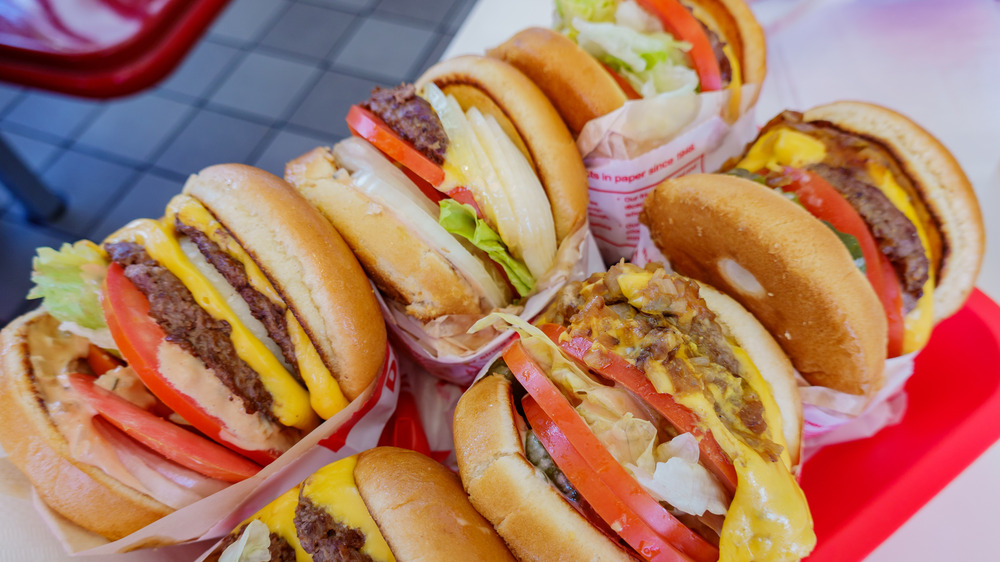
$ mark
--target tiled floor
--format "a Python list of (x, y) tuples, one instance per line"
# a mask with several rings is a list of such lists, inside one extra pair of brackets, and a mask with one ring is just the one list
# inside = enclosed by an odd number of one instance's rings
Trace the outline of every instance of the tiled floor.
[(30, 263), (36, 246), (55, 246), (81, 238), (99, 240), (132, 218), (160, 215), (167, 200), (181, 189), (185, 176), (213, 163), (240, 162), (255, 165), (280, 175), (285, 162), (315, 146), (330, 143), (349, 134), (343, 119), (350, 104), (364, 99), (374, 84), (391, 85), (414, 78), (438, 59), (477, 0), (234, 0), (178, 69), (157, 87), (135, 96), (109, 102), (94, 102), (0, 84), (0, 133), (48, 185), (67, 199), (69, 209), (53, 223), (41, 226), (27, 222), (23, 209), (0, 187), (0, 326), (35, 305), (22, 299), (30, 286)]

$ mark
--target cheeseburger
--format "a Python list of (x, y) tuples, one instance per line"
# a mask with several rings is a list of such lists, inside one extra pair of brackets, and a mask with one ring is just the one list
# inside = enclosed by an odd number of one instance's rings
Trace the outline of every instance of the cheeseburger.
[(111, 539), (120, 538), (233, 482), (250, 477), (318, 425), (356, 398), (376, 376), (383, 360), (386, 337), (375, 298), (357, 261), (330, 225), (283, 180), (245, 165), (220, 165), (195, 174), (169, 204), (162, 220), (137, 219), (107, 238), (101, 246), (84, 241), (55, 250), (42, 248), (35, 262), (33, 298), (44, 298), (42, 308), (15, 320), (0, 333), (2, 368), (0, 379), (0, 441), (13, 462), (27, 475), (44, 501), (71, 521)]
[(251, 517), (225, 538), (208, 560), (226, 559), (234, 561), (267, 560), (259, 554), (269, 552), (271, 561), (322, 561), (497, 560), (513, 560), (503, 542), (483, 518), (470, 504), (457, 477), (444, 467), (419, 453), (392, 447), (380, 447), (341, 460), (322, 468)]
[(623, 262), (582, 282), (568, 285), (539, 320), (539, 328), (519, 322), (520, 337), (462, 398), (455, 412), (454, 429), (459, 472), (474, 505), (491, 521), (516, 555), (524, 559), (785, 560), (806, 557), (815, 544), (810, 511), (794, 476), (798, 461), (802, 413), (790, 364), (770, 335), (736, 302), (698, 282), (668, 273), (656, 263), (643, 268)]
[(762, 83), (765, 73), (766, 51), (763, 32), (747, 5), (740, 0), (556, 0), (556, 29), (532, 28), (521, 31), (503, 44), (490, 51), (489, 55), (510, 63), (529, 76), (552, 100), (574, 135), (578, 135), (587, 122), (618, 109), (628, 100), (667, 95), (725, 90), (730, 93), (729, 118), (739, 117), (741, 106), (751, 106), (754, 100), (741, 100), (741, 85)]

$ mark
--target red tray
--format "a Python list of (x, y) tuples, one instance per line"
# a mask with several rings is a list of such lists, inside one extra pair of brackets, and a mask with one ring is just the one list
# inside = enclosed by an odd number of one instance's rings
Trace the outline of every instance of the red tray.
[(864, 558), (987, 449), (1000, 438), (1000, 307), (977, 289), (962, 310), (937, 327), (927, 347), (917, 357), (914, 374), (906, 387), (910, 404), (902, 421), (868, 439), (831, 446), (822, 450), (803, 466), (801, 483), (812, 509), (818, 543), (810, 561), (850, 561)]

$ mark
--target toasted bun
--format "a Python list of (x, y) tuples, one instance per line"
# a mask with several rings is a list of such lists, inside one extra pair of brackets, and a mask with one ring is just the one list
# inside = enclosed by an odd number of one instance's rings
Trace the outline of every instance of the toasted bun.
[(700, 174), (669, 180), (658, 185), (646, 200), (641, 219), (651, 230), (651, 237), (678, 272), (707, 283), (727, 293), (751, 312), (775, 337), (800, 373), (811, 383), (858, 395), (873, 395), (882, 385), (887, 342), (886, 320), (880, 301), (835, 234), (806, 211), (778, 194), (739, 177)]
[(805, 121), (827, 121), (842, 130), (867, 138), (887, 149), (897, 161), (921, 196), (936, 224), (931, 226), (939, 231), (944, 242), (944, 253), (934, 294), (935, 322), (939, 321), (951, 315), (961, 307), (974, 287), (983, 259), (985, 234), (982, 216), (974, 190), (955, 158), (935, 137), (905, 116), (884, 107), (862, 102), (846, 101), (816, 107), (804, 113)]
[(472, 507), (457, 476), (438, 463), (417, 452), (393, 447), (379, 447), (360, 454), (354, 473), (358, 490), (395, 557), (400, 561), (477, 560), (513, 560), (504, 543), (485, 519)]
[(239, 164), (224, 164), (207, 168), (188, 180), (184, 192), (198, 199), (229, 231), (260, 266), (311, 339), (320, 355), (347, 397), (353, 400), (375, 379), (384, 360), (386, 333), (380, 310), (371, 287), (360, 265), (342, 238), (322, 216), (285, 181), (259, 169)]
[(454, 419), (454, 440), (461, 479), (475, 508), (490, 521), (519, 560), (631, 560), (630, 556), (577, 512), (549, 483), (546, 477), (527, 460), (515, 419), (511, 383), (501, 375), (491, 374), (473, 385), (461, 398), (456, 408)]
[(441, 252), (413, 234), (407, 226), (391, 212), (372, 213), (370, 200), (353, 189), (338, 187), (334, 174), (338, 168), (331, 150), (327, 148), (317, 148), (286, 164), (286, 179), (337, 228), (377, 286), (394, 299), (406, 305), (407, 312), (418, 319), (427, 320), (446, 314), (476, 314), (481, 312), (479, 298), (470, 284), (449, 262)]
[(432, 81), (446, 93), (456, 93), (456, 98), (465, 110), (471, 102), (484, 113), (506, 117), (497, 121), (514, 129), (524, 146), (548, 197), (552, 209), (558, 243), (574, 232), (583, 224), (587, 216), (588, 194), (587, 173), (572, 136), (546, 95), (526, 76), (510, 65), (498, 60), (479, 56), (462, 56), (438, 63), (426, 71), (416, 82), (417, 89)]
[(28, 478), (43, 501), (54, 510), (76, 524), (111, 540), (117, 540), (171, 513), (173, 509), (148, 496), (122, 484), (94, 466), (73, 460), (67, 442), (54, 425), (41, 401), (34, 377), (28, 338), (30, 332), (37, 331), (56, 337), (60, 323), (42, 310), (37, 310), (17, 318), (0, 332), (0, 428), (0, 442), (11, 460)]

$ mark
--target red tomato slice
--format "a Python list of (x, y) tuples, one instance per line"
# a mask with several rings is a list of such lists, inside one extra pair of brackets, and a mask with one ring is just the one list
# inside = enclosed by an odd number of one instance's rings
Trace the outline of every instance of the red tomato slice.
[(675, 38), (690, 43), (692, 47), (688, 54), (691, 58), (695, 70), (699, 78), (701, 91), (713, 91), (722, 89), (721, 72), (719, 66), (707, 34), (699, 21), (677, 0), (639, 0), (639, 4), (648, 11), (658, 16), (665, 29), (669, 31)]
[(504, 359), (515, 376), (541, 408), (559, 428), (569, 442), (583, 457), (604, 483), (623, 504), (633, 511), (653, 530), (691, 558), (701, 561), (717, 560), (718, 551), (701, 537), (681, 523), (642, 488), (640, 484), (627, 472), (601, 443), (555, 385), (551, 382), (538, 365), (527, 353), (520, 341), (515, 341), (503, 354)]
[(475, 210), (477, 217), (482, 220), (484, 216), (471, 191), (467, 187), (459, 186), (447, 192), (448, 196), (460, 203), (472, 206)]
[(222, 424), (219, 419), (205, 411), (195, 399), (179, 391), (159, 373), (157, 351), (165, 337), (164, 332), (149, 315), (149, 301), (125, 276), (123, 268), (116, 262), (109, 266), (102, 305), (111, 334), (123, 356), (149, 390), (172, 410), (205, 435), (262, 465), (268, 464), (280, 455), (280, 451), (245, 451), (222, 438)]
[(238, 482), (255, 475), (261, 467), (217, 444), (190, 432), (154, 415), (111, 392), (94, 384), (93, 379), (85, 375), (76, 373), (69, 375), (70, 386), (105, 419), (134, 439), (170, 460), (206, 476), (228, 482)]
[(735, 469), (709, 430), (702, 428), (693, 412), (676, 402), (670, 395), (657, 392), (642, 370), (634, 366), (617, 354), (599, 347), (595, 349), (593, 340), (578, 336), (565, 341), (560, 341), (560, 337), (566, 328), (553, 324), (545, 324), (540, 328), (569, 355), (604, 378), (618, 382), (637, 395), (661, 414), (678, 432), (690, 432), (698, 439), (702, 463), (715, 475), (731, 494), (735, 492), (738, 481)]
[(103, 349), (95, 345), (91, 344), (88, 351), (87, 362), (96, 376), (99, 376), (124, 365), (124, 363)]
[(642, 99), (642, 97), (626, 79), (604, 63), (600, 63), (611, 76), (623, 91), (627, 99), (632, 100)]
[(521, 399), (524, 413), (535, 434), (553, 460), (574, 487), (583, 497), (597, 515), (617, 532), (620, 537), (647, 560), (664, 561), (682, 561), (691, 560), (649, 527), (643, 519), (622, 502), (589, 466), (584, 458), (570, 443), (566, 437), (530, 395)]
[(888, 347), (887, 354), (889, 358), (896, 357), (902, 354), (905, 329), (903, 314), (902, 289), (896, 272), (886, 256), (879, 251), (879, 257), (881, 261), (881, 269), (884, 280), (884, 284), (886, 299), (883, 303), (887, 313), (888, 327)]
[(445, 175), (441, 167), (432, 161), (393, 131), (381, 118), (360, 106), (352, 105), (346, 118), (347, 124), (354, 134), (367, 140), (390, 158), (411, 170), (433, 186), (438, 186), (444, 181)]
[[(883, 257), (866, 223), (850, 203), (825, 180), (816, 174), (808, 171), (786, 168), (785, 175), (793, 181), (780, 189), (795, 193), (804, 207), (813, 215), (832, 224), (837, 230), (854, 236), (858, 241), (865, 260), (867, 278), (875, 291), (886, 313), (888, 322), (897, 324), (890, 327), (890, 332), (902, 330), (902, 298), (893, 298), (892, 291), (900, 292), (899, 284), (894, 275), (890, 277), (883, 270)], [(898, 351), (895, 355), (890, 352), (890, 357), (898, 355)]]
[(447, 194), (440, 191), (414, 172), (397, 162), (396, 165), (420, 190), (425, 195), (435, 204), (448, 197)]

